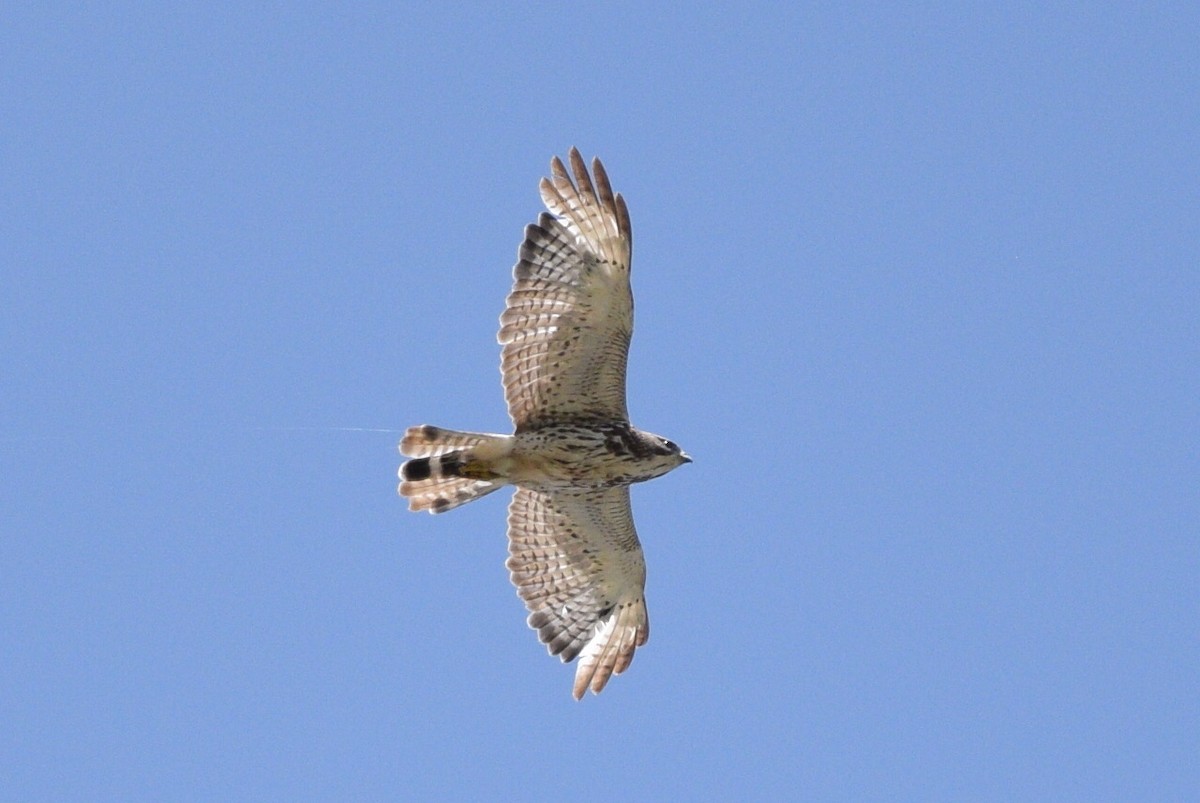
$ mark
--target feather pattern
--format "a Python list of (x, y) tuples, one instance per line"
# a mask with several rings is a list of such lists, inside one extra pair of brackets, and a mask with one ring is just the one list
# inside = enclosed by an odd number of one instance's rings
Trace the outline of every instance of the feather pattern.
[(510, 440), (509, 436), (459, 431), (429, 425), (413, 426), (407, 430), (400, 444), (400, 452), (412, 458), (401, 466), (399, 493), (408, 499), (410, 511), (445, 512), (503, 487), (505, 481), (499, 477), (462, 476), (462, 468), (479, 454), (502, 452)]
[(454, 430), (428, 425), (421, 425), (408, 428), (400, 444), (400, 451), (405, 455), (416, 458), (436, 456), (493, 442), (507, 436), (499, 436)]
[(514, 270), (514, 284), (500, 320), (499, 342), (503, 345), (501, 367), (508, 409), (518, 432), (556, 421), (587, 419), (627, 422), (625, 387), (627, 357), (633, 323), (633, 303), (629, 280), (633, 237), (624, 198), (613, 193), (601, 162), (593, 159), (594, 183), (579, 152), (573, 148), (569, 155), (573, 180), (557, 156), (551, 162), (551, 178), (542, 180), (540, 188), (543, 201), (552, 214), (542, 213), (537, 223), (527, 225)]
[(629, 666), (636, 648), (644, 644), (650, 632), (644, 597), (645, 567), (631, 512), (628, 485), (599, 490), (546, 493), (519, 487), (509, 508), (509, 557), (507, 564), (513, 582), (530, 613), (527, 621), (551, 653), (566, 662), (579, 658), (573, 692), (577, 700), (589, 689), (598, 694), (613, 674), (619, 674)]

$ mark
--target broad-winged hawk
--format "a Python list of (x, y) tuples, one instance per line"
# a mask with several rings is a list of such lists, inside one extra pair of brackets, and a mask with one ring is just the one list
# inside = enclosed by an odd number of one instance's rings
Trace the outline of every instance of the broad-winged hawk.
[(626, 404), (626, 366), (633, 321), (630, 275), (632, 233), (623, 196), (613, 193), (601, 161), (593, 160), (594, 183), (578, 150), (570, 149), (571, 175), (556, 156), (551, 163), (551, 177), (540, 182), (541, 197), (549, 211), (527, 226), (499, 331), (505, 397), (515, 428), (513, 435), (471, 433), (424, 425), (408, 429), (399, 447), (410, 459), (401, 466), (399, 490), (414, 511), (444, 512), (510, 484), (517, 487), (508, 512), (509, 571), (530, 613), (527, 621), (550, 651), (566, 662), (579, 658), (572, 694), (579, 700), (588, 688), (599, 694), (611, 676), (625, 670), (650, 633), (644, 596), (645, 566), (631, 511), (628, 485), (665, 474), (691, 459), (668, 439), (631, 427)]

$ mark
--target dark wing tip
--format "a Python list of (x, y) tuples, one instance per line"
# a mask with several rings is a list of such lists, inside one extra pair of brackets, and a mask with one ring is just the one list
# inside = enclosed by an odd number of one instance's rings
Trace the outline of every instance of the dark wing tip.
[[(553, 155), (551, 161), (551, 173), (554, 178), (568, 179), (569, 180), (567, 171), (561, 159), (557, 155)], [(550, 180), (544, 178), (542, 183), (546, 183)]]
[(616, 193), (614, 198), (615, 206), (615, 212), (620, 232), (629, 244), (630, 256), (632, 260), (632, 231), (629, 213), (626, 203), (623, 197), (620, 193)]
[(571, 147), (569, 154), (569, 158), (574, 176), (575, 182), (578, 192), (586, 202), (590, 196), (594, 196), (591, 177), (588, 171), (587, 166), (577, 148)]

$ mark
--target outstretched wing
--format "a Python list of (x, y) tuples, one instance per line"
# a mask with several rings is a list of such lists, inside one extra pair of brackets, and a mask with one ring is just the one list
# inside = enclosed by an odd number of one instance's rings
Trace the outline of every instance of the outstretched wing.
[(537, 223), (528, 225), (514, 270), (514, 285), (501, 318), (502, 372), (508, 409), (518, 432), (546, 423), (587, 418), (617, 421), (628, 420), (625, 390), (627, 354), (632, 331), (633, 302), (629, 283), (632, 236), (628, 212), (622, 196), (613, 193), (601, 162), (593, 159), (594, 184), (578, 151), (572, 147), (569, 156), (574, 182), (557, 156), (551, 162), (552, 178), (540, 181), (541, 197), (551, 214), (541, 213)]
[(604, 489), (545, 493), (519, 487), (511, 503), (508, 516), (509, 556), (507, 563), (514, 584), (530, 612), (528, 622), (552, 655), (559, 655), (565, 663), (580, 657), (572, 693), (579, 700), (588, 688), (598, 694), (612, 675), (621, 673), (631, 664), (635, 648), (644, 644), (650, 632), (644, 598), (645, 564), (632, 519), (628, 485)]

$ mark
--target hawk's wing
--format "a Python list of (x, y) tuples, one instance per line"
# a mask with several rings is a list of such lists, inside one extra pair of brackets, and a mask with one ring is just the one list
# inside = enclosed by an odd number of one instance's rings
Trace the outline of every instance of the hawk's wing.
[(624, 199), (612, 191), (601, 162), (593, 159), (594, 185), (579, 152), (572, 147), (569, 156), (574, 182), (557, 156), (551, 161), (552, 178), (540, 181), (541, 198), (552, 214), (542, 213), (537, 223), (528, 225), (514, 270), (514, 285), (501, 318), (502, 371), (508, 410), (518, 431), (554, 421), (596, 418), (608, 421), (628, 420), (625, 391), (627, 353), (632, 331), (633, 302), (629, 283), (632, 240), (630, 221)]
[(632, 519), (628, 485), (605, 489), (544, 493), (519, 486), (511, 503), (508, 516), (509, 556), (507, 563), (512, 580), (530, 613), (527, 621), (550, 651), (568, 662), (579, 656), (573, 693), (578, 700), (589, 687), (598, 694), (612, 675), (622, 673), (632, 661), (635, 648), (644, 644), (650, 632), (644, 598), (645, 564)]

